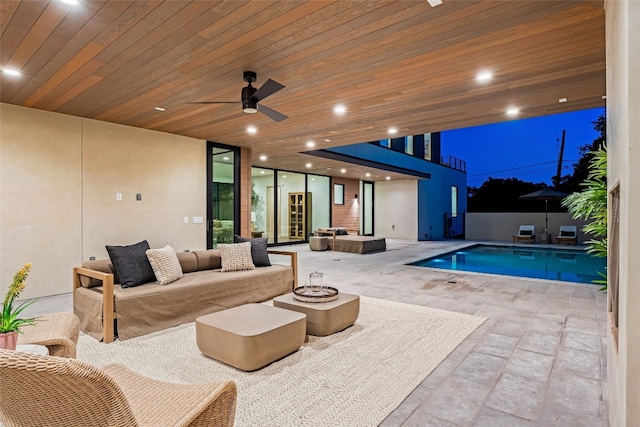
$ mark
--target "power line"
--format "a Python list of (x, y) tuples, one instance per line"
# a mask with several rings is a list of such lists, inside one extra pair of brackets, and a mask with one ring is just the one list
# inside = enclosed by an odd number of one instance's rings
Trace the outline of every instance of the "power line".
[[(524, 166), (514, 168), (506, 169), (495, 171), (470, 175), (469, 174), (468, 179), (471, 178), (480, 176), (484, 176), (498, 173), (507, 172), (517, 170), (526, 169), (532, 167), (540, 166), (550, 164), (554, 164), (558, 162), (556, 161), (548, 161), (550, 162), (546, 162), (540, 163)], [(564, 166), (563, 169), (569, 167), (571, 166)]]

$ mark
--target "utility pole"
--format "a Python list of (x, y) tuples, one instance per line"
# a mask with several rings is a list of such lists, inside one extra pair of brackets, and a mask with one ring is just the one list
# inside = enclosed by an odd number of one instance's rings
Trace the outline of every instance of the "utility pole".
[(556, 185), (560, 182), (562, 169), (563, 155), (563, 153), (565, 145), (565, 140), (566, 130), (563, 130), (560, 150), (559, 155), (556, 178), (555, 183)]

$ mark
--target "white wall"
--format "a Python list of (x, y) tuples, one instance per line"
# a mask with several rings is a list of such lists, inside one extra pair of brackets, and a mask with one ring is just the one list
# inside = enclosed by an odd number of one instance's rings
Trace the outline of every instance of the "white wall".
[(71, 292), (72, 287), (71, 276), (72, 268), (80, 263), (82, 258), (82, 120), (75, 117), (0, 104), (0, 296), (4, 296), (16, 271), (29, 261), (33, 264), (22, 298)]
[(608, 374), (610, 426), (640, 426), (640, 408), (638, 404), (640, 393), (640, 333), (637, 326), (640, 322), (640, 287), (637, 282), (640, 275), (640, 264), (637, 260), (640, 250), (640, 193), (638, 189), (640, 176), (640, 1), (609, 0), (605, 2), (606, 16), (607, 70), (607, 116), (608, 184), (610, 190), (619, 185), (620, 193), (619, 266), (619, 317), (618, 348), (610, 334), (607, 343), (608, 359), (607, 364)]
[(417, 204), (418, 198), (417, 193), (418, 189), (417, 180), (394, 180), (390, 181), (379, 181), (374, 184), (374, 235), (380, 237), (416, 239), (418, 227), (418, 221), (417, 217), (418, 209)]
[[(468, 240), (488, 240), (511, 241), (514, 235), (517, 234), (520, 225), (535, 225), (536, 235), (539, 236), (545, 225), (545, 215), (543, 211), (542, 213), (467, 213), (465, 217), (465, 238)], [(551, 237), (554, 242), (561, 225), (576, 225), (578, 228), (578, 243), (582, 244), (587, 240), (592, 239), (591, 235), (585, 235), (581, 230), (586, 223), (582, 220), (576, 220), (568, 213), (554, 213), (548, 213), (548, 230)]]
[[(170, 244), (178, 251), (206, 248), (205, 224), (192, 224), (193, 216), (206, 217), (206, 142), (195, 139), (0, 103), (0, 294), (4, 294), (16, 270), (29, 260), (34, 265), (22, 297), (28, 298), (65, 293), (72, 291), (72, 268), (91, 256), (108, 257), (104, 245), (124, 245), (147, 239), (153, 248)], [(122, 201), (116, 201), (116, 193), (122, 193)], [(136, 193), (142, 194), (142, 201), (136, 201)], [(189, 217), (189, 224), (183, 224), (184, 215)]]

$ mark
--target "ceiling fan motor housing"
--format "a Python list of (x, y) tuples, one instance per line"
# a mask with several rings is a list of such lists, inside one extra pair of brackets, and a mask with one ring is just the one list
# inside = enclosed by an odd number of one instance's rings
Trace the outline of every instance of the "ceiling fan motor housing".
[(243, 106), (243, 111), (246, 113), (253, 113), (257, 112), (257, 101), (252, 98), (257, 89), (251, 86), (251, 81), (248, 86), (242, 89), (241, 97)]

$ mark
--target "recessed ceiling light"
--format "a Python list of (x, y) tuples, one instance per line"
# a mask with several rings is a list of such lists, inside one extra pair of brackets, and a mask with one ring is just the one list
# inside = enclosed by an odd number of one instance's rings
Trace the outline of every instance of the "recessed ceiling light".
[(442, 0), (427, 0), (428, 2), (431, 6), (432, 7), (438, 6), (438, 5), (442, 4)]
[(520, 111), (519, 109), (514, 107), (511, 107), (506, 110), (506, 114), (511, 117), (517, 116), (518, 115)]
[(228, 161), (229, 159), (230, 158), (226, 156), (222, 158), (224, 159), (222, 160)]
[(310, 163), (306, 163), (306, 168), (311, 168), (312, 166), (312, 164)]
[(14, 69), (8, 68), (3, 68), (3, 73), (12, 76), (20, 76), (21, 74), (20, 72)]
[(248, 128), (247, 126), (247, 132), (250, 134), (256, 134), (257, 132), (257, 128), (253, 126), (249, 126)]
[(312, 141), (307, 141), (306, 144), (307, 147), (314, 147), (315, 145), (316, 144)]
[(484, 71), (479, 73), (476, 75), (476, 81), (479, 82), (487, 82), (491, 80), (493, 76), (494, 75), (490, 72), (488, 71)]
[(77, 5), (79, 3), (78, 0), (60, 0), (61, 2), (71, 5)]
[(161, 112), (166, 111), (166, 109), (161, 107), (155, 107), (154, 109)]
[(324, 139), (325, 142), (331, 142), (331, 140), (329, 139)]
[(342, 173), (346, 173), (346, 169), (343, 168), (339, 171)]
[(370, 177), (372, 175), (370, 173), (366, 173), (365, 175), (366, 177)]
[(389, 128), (388, 131), (389, 134), (396, 134), (397, 132), (397, 128)]
[(384, 179), (389, 180), (392, 178), (390, 176), (385, 176), (387, 177)]
[(267, 156), (265, 155), (260, 155), (259, 159), (262, 161), (266, 161), (267, 160)]
[(334, 107), (334, 113), (337, 115), (344, 115), (346, 112), (346, 107), (343, 105), (339, 104)]
[(559, 101), (559, 103), (565, 103), (567, 102), (567, 98), (560, 98)]

